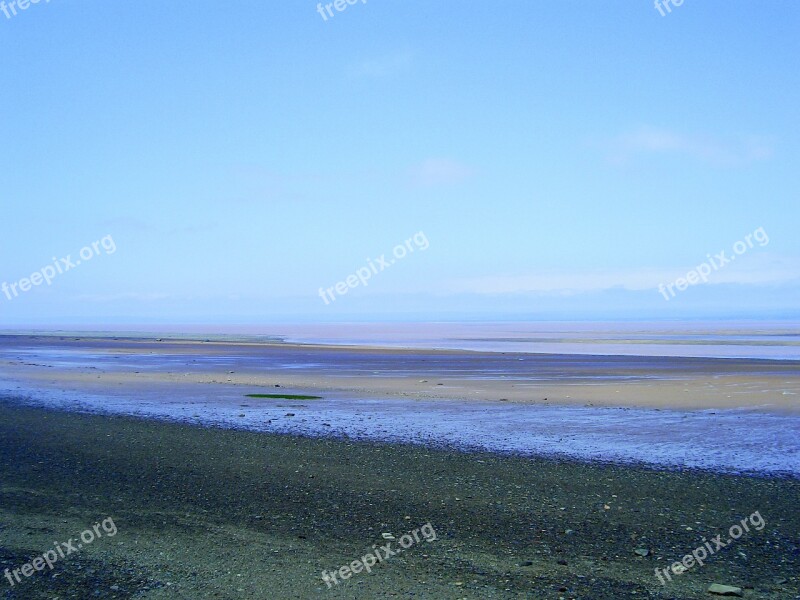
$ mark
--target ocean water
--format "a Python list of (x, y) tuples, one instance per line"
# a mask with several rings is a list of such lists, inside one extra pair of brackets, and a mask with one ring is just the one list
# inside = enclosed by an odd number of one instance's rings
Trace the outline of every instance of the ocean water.
[[(340, 345), (358, 345), (392, 347), (454, 349), (496, 352), (517, 352), (598, 355), (701, 357), (714, 358), (754, 358), (788, 360), (800, 360), (800, 322), (790, 321), (672, 321), (668, 322), (524, 322), (428, 323), (346, 323), (191, 326), (149, 326), (112, 330), (96, 327), (94, 331), (110, 335), (182, 336), (195, 339), (202, 338), (233, 340), (238, 339)], [(65, 335), (86, 335), (86, 331), (64, 331)]]
[(280, 331), (287, 341), (458, 349), (498, 352), (522, 352), (572, 354), (706, 357), (713, 358), (739, 358), (800, 359), (800, 324), (783, 322), (759, 323), (596, 323), (486, 323), (464, 324), (436, 323), (417, 325), (364, 324), (309, 326), (289, 326)]

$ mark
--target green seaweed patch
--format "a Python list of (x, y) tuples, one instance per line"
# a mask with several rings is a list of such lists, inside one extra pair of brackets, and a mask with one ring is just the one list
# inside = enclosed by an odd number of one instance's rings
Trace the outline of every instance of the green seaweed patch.
[(322, 397), (310, 395), (279, 394), (247, 394), (244, 396), (251, 398), (261, 398), (278, 399), (301, 400), (309, 400), (322, 399)]

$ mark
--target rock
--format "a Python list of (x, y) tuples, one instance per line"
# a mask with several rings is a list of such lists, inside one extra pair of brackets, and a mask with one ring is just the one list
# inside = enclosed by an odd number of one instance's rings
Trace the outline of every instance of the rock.
[(563, 559), (560, 559), (556, 561), (558, 565), (567, 566), (567, 561)]
[(731, 586), (719, 584), (713, 584), (707, 589), (708, 593), (717, 595), (728, 596), (734, 596), (741, 597), (743, 596), (742, 589), (738, 587)]
[(788, 579), (784, 577), (774, 577), (773, 582), (777, 585), (782, 585), (787, 583)]
[(650, 554), (650, 553), (649, 549), (645, 548), (638, 548), (634, 550), (634, 553), (639, 556), (646, 557)]
[(285, 417), (294, 417), (295, 415), (295, 413), (286, 413)]
[(518, 566), (522, 567), (531, 566), (533, 565), (533, 562), (528, 560), (527, 560), (520, 562)]

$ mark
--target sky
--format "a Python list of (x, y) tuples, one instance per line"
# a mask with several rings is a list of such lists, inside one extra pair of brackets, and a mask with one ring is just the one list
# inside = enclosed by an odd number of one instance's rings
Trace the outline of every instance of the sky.
[(598, 2), (359, 0), (340, 11), (308, 0), (169, 3), (42, 0), (0, 14), (0, 285), (0, 326), (165, 323), (253, 323), (355, 320), (463, 320), (797, 318), (800, 305), (800, 110), (800, 3), (687, 0), (669, 12), (647, 0)]

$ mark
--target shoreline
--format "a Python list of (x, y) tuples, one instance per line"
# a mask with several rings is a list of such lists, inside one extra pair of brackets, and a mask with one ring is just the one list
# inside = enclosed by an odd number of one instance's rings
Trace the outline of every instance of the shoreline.
[(622, 460), (584, 457), (561, 453), (550, 453), (512, 449), (492, 449), (477, 445), (465, 445), (432, 438), (418, 440), (377, 438), (333, 432), (315, 432), (253, 428), (236, 422), (213, 422), (195, 421), (175, 416), (161, 416), (116, 412), (99, 408), (58, 406), (30, 397), (12, 396), (0, 392), (0, 407), (4, 404), (37, 411), (136, 420), (213, 430), (275, 436), (289, 440), (296, 438), (312, 442), (316, 440), (402, 448), (410, 450), (418, 449), (474, 456), (488, 454), (500, 458), (541, 461), (559, 465), (580, 465), (622, 469), (627, 468), (666, 473), (740, 477), (800, 482), (800, 471), (784, 470), (767, 471), (756, 469), (727, 469), (679, 464), (661, 464), (633, 458)]
[[(607, 358), (643, 358), (718, 361), (766, 361), (780, 363), (800, 363), (800, 357), (733, 355), (723, 356), (680, 354), (664, 354), (575, 350), (566, 351), (460, 347), (456, 346), (436, 346), (424, 340), (400, 342), (378, 341), (366, 342), (308, 339), (301, 339), (288, 334), (188, 334), (143, 332), (139, 334), (132, 332), (75, 331), (29, 330), (17, 331), (0, 329), (0, 339), (58, 340), (64, 342), (99, 343), (120, 342), (135, 345), (156, 343), (187, 345), (219, 346), (280, 347), (288, 349), (341, 349), (356, 352), (394, 352), (399, 354), (426, 352), (442, 354), (490, 354), (567, 357), (572, 356)], [(633, 345), (645, 349), (649, 346), (731, 346), (786, 348), (800, 347), (800, 341), (764, 341), (730, 340), (715, 343), (711, 340), (687, 339), (592, 339), (576, 339), (572, 343), (593, 344), (607, 343), (611, 346)], [(471, 340), (465, 337), (462, 342), (491, 342), (492, 338)], [(519, 342), (534, 341), (523, 337)], [(499, 341), (518, 341), (513, 338)], [(546, 339), (541, 342), (554, 342)]]
[(46, 381), (52, 377), (40, 367), (58, 368), (63, 379), (96, 388), (98, 376), (111, 389), (119, 384), (134, 386), (143, 381), (218, 383), (254, 387), (279, 385), (346, 393), (357, 396), (469, 399), (541, 404), (616, 406), (693, 410), (759, 407), (768, 411), (800, 414), (800, 361), (793, 360), (507, 353), (444, 350), (378, 349), (374, 348), (273, 343), (228, 343), (87, 338), (70, 339), (50, 337), (0, 336), (0, 369), (12, 378)]
[[(795, 432), (800, 429), (800, 367), (782, 362), (676, 359), (467, 353), (356, 351), (336, 347), (211, 345), (147, 341), (134, 344), (118, 340), (5, 339), (0, 351), (0, 393), (31, 397), (41, 405), (92, 410), (102, 414), (125, 414), (199, 424), (217, 424), (236, 429), (393, 442), (438, 443), (454, 447), (532, 456), (567, 456), (589, 462), (638, 463), (670, 468), (687, 467), (723, 472), (800, 473), (800, 449)], [(320, 396), (313, 400), (251, 398), (247, 395), (271, 393)]]
[[(350, 433), (330, 427), (324, 428), (303, 429), (292, 427), (266, 427), (241, 422), (241, 420), (217, 418), (211, 420), (190, 418), (176, 414), (150, 414), (143, 412), (127, 412), (102, 406), (82, 404), (59, 404), (29, 396), (11, 396), (0, 390), (0, 401), (35, 410), (62, 412), (110, 418), (129, 418), (162, 423), (220, 430), (302, 438), (309, 440), (324, 440), (418, 448), (457, 453), (470, 454), (490, 453), (502, 457), (538, 460), (622, 468), (630, 468), (669, 472), (752, 477), (770, 479), (800, 480), (800, 469), (795, 460), (785, 464), (795, 465), (794, 468), (770, 468), (751, 466), (726, 466), (714, 463), (690, 462), (685, 459), (671, 462), (656, 461), (643, 455), (633, 456), (624, 454), (609, 458), (600, 453), (583, 454), (566, 452), (562, 449), (549, 451), (538, 448), (524, 448), (487, 446), (476, 441), (471, 443), (431, 436), (418, 437), (404, 436), (375, 436), (368, 433)], [(289, 405), (291, 410), (298, 410), (299, 405)], [(753, 412), (745, 416), (759, 415)], [(603, 407), (608, 411), (614, 408)]]
[[(640, 598), (705, 598), (708, 585), (718, 583), (742, 586), (750, 599), (793, 598), (800, 592), (798, 547), (800, 482), (692, 472), (668, 472), (630, 466), (587, 464), (391, 444), (315, 439), (198, 427), (118, 416), (101, 416), (26, 408), (0, 401), (1, 519), (0, 567), (19, 566), (64, 537), (110, 515), (120, 531), (112, 540), (100, 539), (61, 566), (57, 580), (45, 572), (23, 582), (25, 599), (53, 598), (54, 593), (87, 597), (99, 589), (103, 597), (156, 599), (182, 597), (261, 598), (327, 598), (382, 597), (388, 594), (458, 600), (465, 598), (587, 598), (610, 600), (635, 593)], [(437, 533), (436, 541), (423, 542), (373, 570), (327, 589), (321, 575), (362, 556), (388, 532), (397, 537), (429, 522)], [(703, 566), (662, 585), (654, 573), (757, 510), (767, 523), (762, 531), (748, 533)]]

